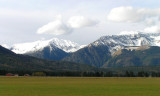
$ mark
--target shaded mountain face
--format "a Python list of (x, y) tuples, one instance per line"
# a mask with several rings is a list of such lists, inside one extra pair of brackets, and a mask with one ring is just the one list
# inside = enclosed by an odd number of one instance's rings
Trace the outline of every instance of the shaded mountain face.
[(122, 49), (120, 54), (114, 56), (103, 65), (103, 67), (124, 67), (139, 66), (160, 66), (160, 47), (153, 46), (151, 47), (146, 49), (140, 50), (132, 50)]
[(76, 52), (75, 52), (64, 58), (64, 60), (83, 63), (90, 65), (92, 65), (98, 67), (104, 66), (102, 65), (106, 63), (106, 61), (108, 61), (111, 57), (112, 59), (112, 55), (120, 49), (123, 49), (128, 46), (130, 47), (133, 46), (145, 46), (143, 45), (152, 46), (160, 46), (160, 33), (148, 34), (150, 33), (136, 33), (138, 34), (121, 35), (104, 36), (92, 43), (85, 47), (81, 49)]
[(76, 62), (79, 63), (83, 63), (94, 66), (98, 67), (102, 66), (104, 62), (105, 62), (110, 58), (110, 54), (109, 50), (107, 46), (99, 46), (97, 47), (93, 45), (90, 45), (86, 47), (77, 51), (77, 52), (71, 54), (63, 59), (63, 60), (68, 61)]
[(93, 67), (92, 67), (85, 64), (73, 63), (73, 62), (57, 61), (50, 61), (36, 58), (28, 56), (16, 54), (9, 50), (1, 46), (0, 47), (0, 70), (4, 70), (23, 71), (21, 70), (26, 71), (94, 71), (98, 69)]
[(76, 43), (72, 42), (68, 40), (59, 39), (55, 38), (48, 40), (44, 40), (28, 43), (16, 44), (11, 47), (10, 50), (18, 54), (23, 54), (39, 58), (51, 60), (60, 60), (66, 56), (70, 53), (78, 50), (82, 47), (84, 46), (81, 46)]

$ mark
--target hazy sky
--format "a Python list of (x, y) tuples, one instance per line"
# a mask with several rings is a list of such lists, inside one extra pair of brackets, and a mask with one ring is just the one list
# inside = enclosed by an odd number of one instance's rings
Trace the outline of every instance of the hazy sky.
[(50, 39), (55, 37), (58, 38), (70, 40), (76, 42), (80, 44), (87, 44), (92, 42), (102, 36), (107, 35), (127, 33), (133, 33), (137, 31), (150, 32), (159, 32), (160, 30), (159, 22), (160, 18), (160, 0), (0, 0), (0, 44), (6, 44), (10, 45), (16, 43), (30, 42), (43, 39)]

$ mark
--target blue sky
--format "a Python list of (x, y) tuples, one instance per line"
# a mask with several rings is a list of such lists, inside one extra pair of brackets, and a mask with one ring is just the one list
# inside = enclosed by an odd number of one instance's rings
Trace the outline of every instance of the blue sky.
[[(152, 29), (156, 32), (160, 30), (158, 28), (159, 24), (159, 20), (156, 18), (159, 18), (159, 10), (160, 0), (0, 0), (0, 40), (0, 44), (6, 44), (10, 45), (16, 43), (31, 42), (36, 40), (45, 39), (50, 39), (55, 37), (63, 39), (67, 39), (76, 42), (80, 44), (86, 44), (90, 43), (94, 41), (100, 37), (106, 35), (112, 35), (121, 33), (122, 31), (129, 32), (137, 31), (138, 30), (147, 32)], [(126, 15), (131, 13), (136, 16), (140, 16), (136, 19), (136, 21), (134, 17)], [(120, 17), (120, 20), (115, 17), (116, 15), (123, 18), (123, 16), (129, 19), (122, 20)], [(141, 9), (145, 9), (141, 12), (144, 14), (139, 13), (135, 13), (143, 10)], [(146, 21), (150, 23), (150, 25), (146, 25)], [(108, 15), (112, 18), (107, 19)], [(118, 14), (116, 10), (120, 11)], [(112, 9), (116, 8), (115, 11)]]

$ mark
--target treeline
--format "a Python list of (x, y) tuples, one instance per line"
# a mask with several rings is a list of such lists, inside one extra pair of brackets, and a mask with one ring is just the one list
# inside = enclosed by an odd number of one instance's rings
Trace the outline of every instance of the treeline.
[(59, 72), (53, 72), (37, 71), (39, 72), (33, 71), (34, 72), (28, 71), (12, 71), (0, 70), (0, 75), (3, 76), (7, 76), (6, 74), (10, 73), (12, 74), (16, 74), (16, 77), (18, 73), (18, 76), (25, 76), (27, 74), (28, 74), (27, 76), (52, 76), (67, 77), (160, 77), (160, 72), (146, 72), (142, 71), (138, 72), (129, 71), (121, 72), (110, 72), (112, 71), (106, 72), (73, 72), (69, 71)]

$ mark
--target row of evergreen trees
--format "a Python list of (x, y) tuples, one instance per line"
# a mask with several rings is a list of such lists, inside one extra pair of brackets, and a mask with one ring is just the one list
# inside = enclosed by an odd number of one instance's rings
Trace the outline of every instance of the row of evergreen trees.
[(24, 76), (25, 74), (29, 74), (31, 76), (58, 76), (73, 77), (160, 77), (160, 72), (146, 72), (142, 71), (138, 72), (129, 71), (123, 72), (110, 72), (112, 71), (106, 72), (68, 72), (70, 71), (62, 72), (42, 72), (44, 71), (39, 72), (23, 71), (12, 71), (0, 70), (0, 75), (4, 76), (8, 73), (17, 74), (20, 76)]

